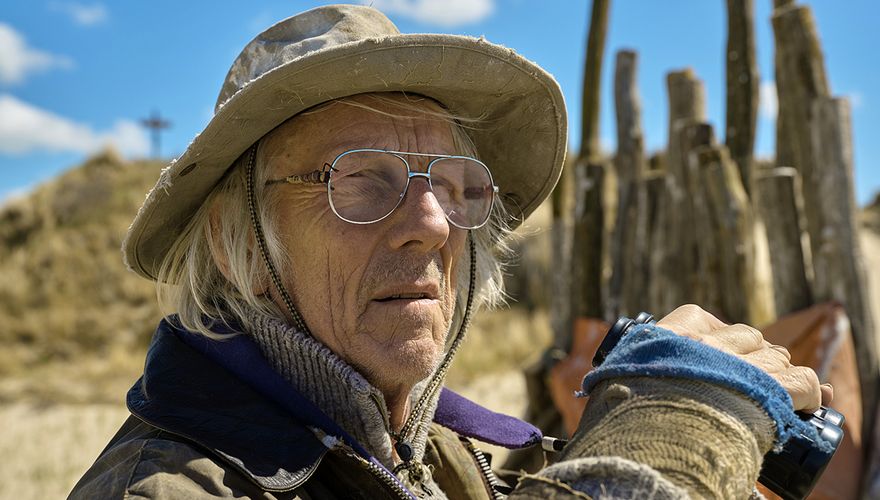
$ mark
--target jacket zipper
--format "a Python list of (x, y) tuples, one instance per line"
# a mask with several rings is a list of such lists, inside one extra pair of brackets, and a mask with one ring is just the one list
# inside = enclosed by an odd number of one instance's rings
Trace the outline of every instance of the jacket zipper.
[(484, 453), (473, 445), (470, 440), (464, 439), (462, 441), (475, 460), (481, 473), (486, 481), (490, 494), (494, 500), (503, 500), (508, 497), (500, 492), (500, 485)]
[(397, 478), (393, 476), (390, 472), (371, 461), (369, 461), (358, 455), (355, 455), (356, 458), (364, 462), (371, 473), (396, 494), (397, 497), (404, 500), (413, 500), (416, 498), (402, 486)]

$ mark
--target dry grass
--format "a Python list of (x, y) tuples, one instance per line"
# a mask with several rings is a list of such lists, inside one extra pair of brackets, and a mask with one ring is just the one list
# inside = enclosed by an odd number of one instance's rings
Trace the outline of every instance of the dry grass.
[(71, 405), (43, 407), (20, 403), (0, 406), (0, 456), (6, 457), (0, 471), (0, 500), (28, 500), (64, 498), (82, 474), (91, 464), (129, 413), (121, 405)]
[(539, 312), (531, 315), (519, 307), (481, 313), (477, 316), (469, 334), (452, 364), (446, 383), (454, 389), (470, 386), (480, 378), (489, 374), (507, 372), (520, 369), (529, 362), (536, 359), (550, 343), (552, 338), (546, 314)]

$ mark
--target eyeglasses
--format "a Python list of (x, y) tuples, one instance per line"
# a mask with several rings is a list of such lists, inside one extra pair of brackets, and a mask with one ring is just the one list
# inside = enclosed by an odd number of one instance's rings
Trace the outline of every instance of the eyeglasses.
[[(268, 181), (267, 185), (280, 183), (297, 184), (326, 184), (329, 203), (336, 216), (347, 222), (355, 224), (368, 224), (384, 220), (400, 205), (406, 194), (411, 178), (422, 177), (427, 180), (430, 188), (450, 223), (460, 229), (475, 229), (485, 225), (489, 218), (494, 197), (498, 190), (486, 165), (477, 159), (464, 156), (392, 151), (376, 149), (356, 149), (341, 153), (330, 163), (325, 163), (323, 168), (303, 175), (294, 175)], [(432, 157), (425, 173), (412, 171), (406, 157)]]

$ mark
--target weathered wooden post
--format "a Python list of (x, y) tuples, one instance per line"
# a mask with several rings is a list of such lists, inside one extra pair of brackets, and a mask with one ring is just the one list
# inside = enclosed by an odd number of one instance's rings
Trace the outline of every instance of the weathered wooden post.
[[(794, 165), (795, 161), (794, 151), (794, 147), (790, 140), (791, 129), (788, 123), (790, 113), (783, 113), (780, 109), (787, 105), (782, 104), (780, 96), (786, 94), (785, 81), (786, 79), (784, 75), (780, 78), (780, 73), (785, 71), (780, 69), (784, 63), (783, 58), (787, 55), (775, 46), (774, 55), (774, 70), (775, 86), (778, 106), (776, 121), (776, 137), (775, 141), (776, 153), (776, 165), (785, 166)], [(774, 9), (779, 9), (794, 4), (794, 0), (774, 0)]]
[(694, 121), (705, 121), (705, 91), (702, 81), (689, 69), (667, 73), (667, 86), (669, 102), (668, 139), (666, 154), (666, 190), (661, 201), (658, 224), (652, 236), (652, 240), (655, 254), (652, 258), (652, 270), (651, 299), (657, 306), (657, 314), (663, 314), (692, 299), (684, 279), (688, 270), (694, 267), (692, 255), (683, 249), (692, 247), (693, 234), (690, 230), (692, 209), (685, 193), (687, 183), (686, 172), (680, 147), (680, 131), (683, 123)]
[(623, 310), (633, 314), (643, 311), (653, 311), (658, 310), (657, 305), (651, 302), (650, 294), (645, 292), (650, 290), (651, 278), (651, 260), (654, 253), (651, 241), (651, 236), (658, 222), (659, 204), (665, 189), (665, 175), (663, 171), (658, 169), (649, 169), (637, 183), (636, 202), (635, 237), (633, 243), (631, 262), (626, 272), (627, 280), (623, 289), (624, 295), (622, 299)]
[(551, 196), (552, 218), (551, 238), (552, 242), (552, 261), (554, 265), (552, 272), (552, 291), (550, 301), (550, 320), (554, 340), (553, 344), (554, 348), (565, 351), (569, 348), (572, 320), (570, 312), (571, 306), (570, 290), (571, 286), (571, 254), (572, 244), (571, 211), (573, 160), (569, 158), (558, 183)]
[(800, 181), (797, 170), (791, 167), (779, 167), (771, 169), (756, 170), (754, 180), (755, 196), (754, 203), (764, 222), (769, 246), (772, 250), (770, 253), (775, 305), (777, 315), (781, 316), (804, 309), (813, 304), (807, 273), (808, 268), (804, 248), (805, 241), (803, 211)]
[(581, 151), (576, 169), (575, 184), (576, 196), (574, 226), (572, 270), (572, 316), (601, 318), (603, 313), (602, 290), (602, 248), (604, 227), (603, 208), (604, 167), (600, 162), (599, 130), (600, 88), (602, 62), (607, 29), (609, 0), (593, 0), (591, 12), (584, 71), (582, 117)]
[(743, 185), (747, 194), (751, 194), (751, 177), (758, 105), (759, 79), (755, 51), (754, 20), (754, 9), (753, 0), (727, 0), (728, 25), (726, 73), (726, 144), (734, 161), (739, 169)]
[(638, 312), (628, 309), (627, 297), (632, 297), (632, 287), (643, 286), (647, 283), (638, 282), (635, 278), (636, 243), (637, 233), (636, 220), (639, 207), (638, 188), (645, 171), (644, 137), (641, 126), (641, 105), (636, 82), (637, 53), (629, 50), (622, 50), (617, 53), (615, 69), (615, 107), (617, 122), (617, 153), (614, 161), (618, 186), (618, 198), (616, 220), (610, 244), (610, 256), (612, 264), (612, 271), (606, 306), (608, 311), (605, 317), (614, 318), (622, 313), (634, 315)]
[(716, 232), (715, 239), (720, 265), (720, 281), (717, 285), (724, 291), (721, 295), (722, 315), (726, 321), (759, 324), (767, 322), (772, 314), (760, 309), (762, 294), (757, 288), (754, 273), (754, 221), (751, 206), (740, 179), (738, 170), (730, 158), (725, 146), (699, 148), (695, 152), (707, 189), (709, 205)]
[(859, 371), (867, 429), (872, 429), (874, 413), (878, 399), (878, 369), (877, 346), (863, 260), (861, 253), (853, 184), (853, 159), (850, 106), (845, 98), (820, 98), (812, 102), (811, 110), (813, 118), (810, 125), (815, 165), (815, 181), (823, 189), (816, 208), (822, 214), (821, 225), (815, 235), (813, 261), (815, 274), (814, 289), (818, 301), (836, 300), (843, 304), (850, 318)]
[(692, 267), (688, 269), (686, 278), (692, 300), (707, 310), (719, 315), (722, 310), (721, 297), (722, 291), (719, 285), (721, 278), (720, 264), (715, 236), (717, 232), (712, 218), (707, 191), (696, 152), (705, 147), (716, 147), (712, 124), (696, 121), (682, 121), (679, 136), (684, 165), (687, 175), (686, 193), (691, 202), (693, 226), (689, 229), (695, 235), (687, 241), (690, 246), (685, 250), (693, 256), (691, 260)]
[(779, 121), (785, 125), (785, 137), (778, 133), (777, 144), (790, 146), (792, 156), (790, 164), (787, 158), (777, 158), (777, 165), (792, 166), (798, 169), (801, 176), (805, 214), (812, 255), (819, 250), (817, 246), (823, 224), (820, 203), (823, 193), (816, 174), (817, 166), (813, 151), (810, 125), (814, 118), (810, 103), (819, 97), (829, 97), (829, 92), (823, 57), (810, 7), (792, 4), (776, 8), (773, 13), (772, 20), (776, 45), (777, 74), (776, 79), (779, 98)]

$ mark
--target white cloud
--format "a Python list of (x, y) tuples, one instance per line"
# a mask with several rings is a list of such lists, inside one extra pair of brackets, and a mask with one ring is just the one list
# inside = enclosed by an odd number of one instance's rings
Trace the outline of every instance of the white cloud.
[(424, 23), (437, 25), (448, 28), (479, 22), (493, 13), (495, 0), (364, 0), (363, 3), (370, 5), (388, 14), (398, 14)]
[(14, 84), (21, 83), (31, 73), (45, 71), (55, 67), (68, 68), (73, 67), (73, 62), (68, 58), (48, 53), (28, 46), (23, 36), (8, 24), (0, 22), (0, 83), (7, 84)]
[(146, 133), (134, 120), (118, 120), (110, 130), (96, 131), (90, 127), (36, 107), (7, 94), (0, 94), (0, 154), (24, 154), (36, 151), (91, 153), (110, 145), (126, 156), (145, 156), (149, 149), (149, 140)]
[(774, 81), (762, 81), (759, 90), (759, 112), (762, 118), (769, 120), (775, 120), (778, 112), (778, 105), (777, 90)]
[(49, 5), (51, 9), (69, 15), (76, 24), (83, 26), (93, 26), (105, 22), (108, 17), (108, 12), (105, 6), (101, 3), (89, 4), (83, 4), (75, 2), (53, 2)]

